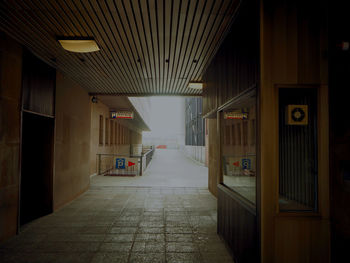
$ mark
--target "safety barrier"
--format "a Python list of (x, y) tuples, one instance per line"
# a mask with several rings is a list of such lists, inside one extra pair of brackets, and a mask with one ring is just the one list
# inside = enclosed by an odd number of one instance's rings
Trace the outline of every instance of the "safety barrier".
[(97, 175), (122, 176), (142, 176), (143, 173), (147, 168), (153, 156), (154, 150), (154, 146), (141, 152), (143, 153), (138, 156), (130, 155), (108, 154), (97, 154)]

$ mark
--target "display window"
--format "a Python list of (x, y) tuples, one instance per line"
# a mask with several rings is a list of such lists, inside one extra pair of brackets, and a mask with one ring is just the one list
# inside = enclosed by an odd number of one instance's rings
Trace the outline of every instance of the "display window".
[(256, 128), (256, 96), (254, 92), (254, 95), (242, 100), (227, 107), (220, 112), (221, 134), (221, 140), (222, 168), (222, 183), (252, 203), (256, 204)]

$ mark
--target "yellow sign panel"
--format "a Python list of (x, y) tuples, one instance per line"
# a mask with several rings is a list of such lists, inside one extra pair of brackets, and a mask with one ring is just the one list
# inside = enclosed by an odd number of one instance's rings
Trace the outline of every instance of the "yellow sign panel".
[(308, 123), (308, 105), (288, 105), (286, 111), (286, 124), (289, 125), (307, 125)]

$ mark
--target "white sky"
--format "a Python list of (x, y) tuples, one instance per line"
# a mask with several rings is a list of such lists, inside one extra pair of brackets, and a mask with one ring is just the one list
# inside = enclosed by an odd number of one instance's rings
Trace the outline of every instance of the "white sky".
[(184, 133), (184, 108), (183, 110), (184, 105), (183, 102), (184, 98), (178, 97), (164, 97), (151, 97), (151, 109), (150, 124), (151, 132), (144, 132), (143, 135), (147, 137), (164, 136), (171, 136), (176, 135), (180, 133)]

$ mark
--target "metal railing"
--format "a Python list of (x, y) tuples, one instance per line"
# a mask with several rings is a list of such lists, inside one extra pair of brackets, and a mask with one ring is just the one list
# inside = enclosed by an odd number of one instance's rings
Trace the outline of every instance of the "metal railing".
[(154, 147), (151, 147), (141, 154), (137, 156), (133, 155), (108, 154), (97, 154), (97, 175), (123, 176), (142, 176), (143, 172), (146, 170), (153, 156), (154, 151)]
[[(152, 159), (155, 149), (155, 147), (153, 146), (149, 147), (151, 148), (145, 149), (144, 147), (142, 155), (145, 156), (145, 160), (146, 166), (147, 168), (149, 164)], [(146, 150), (144, 153), (144, 149)]]

